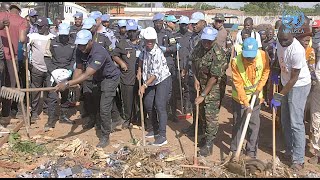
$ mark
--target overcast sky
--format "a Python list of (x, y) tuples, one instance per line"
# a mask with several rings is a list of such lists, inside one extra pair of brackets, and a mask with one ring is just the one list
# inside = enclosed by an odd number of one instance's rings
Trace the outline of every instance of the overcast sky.
[[(206, 3), (210, 4), (220, 7), (224, 7), (225, 5), (231, 8), (238, 8), (244, 6), (244, 2), (203, 2)], [(292, 5), (306, 8), (311, 8), (316, 4), (320, 2), (291, 2), (288, 4)], [(180, 2), (179, 5), (188, 4), (194, 4), (197, 2)], [(162, 2), (156, 2), (156, 7), (160, 7), (162, 6)]]

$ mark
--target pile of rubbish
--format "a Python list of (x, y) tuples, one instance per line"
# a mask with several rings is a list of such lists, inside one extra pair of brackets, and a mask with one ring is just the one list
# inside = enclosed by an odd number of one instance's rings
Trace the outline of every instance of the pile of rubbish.
[[(14, 145), (0, 148), (0, 160), (8, 160), (3, 162), (1, 168), (8, 168), (15, 171), (14, 176), (18, 178), (136, 178), (175, 178), (185, 177), (189, 178), (196, 177), (200, 178), (215, 177), (227, 178), (246, 177), (299, 177), (289, 172), (279, 160), (277, 162), (277, 174), (273, 175), (268, 171), (264, 170), (258, 174), (252, 174), (247, 171), (243, 174), (234, 172), (219, 163), (209, 162), (207, 158), (199, 158), (199, 165), (209, 167), (208, 170), (203, 171), (191, 168), (184, 168), (180, 165), (192, 165), (194, 160), (190, 157), (188, 158), (181, 154), (177, 154), (169, 147), (165, 147), (159, 148), (151, 146), (144, 147), (130, 144), (126, 145), (122, 145), (118, 144), (114, 152), (107, 152), (102, 149), (91, 146), (86, 142), (79, 139), (74, 140), (57, 145), (47, 153), (36, 155), (32, 152), (16, 152), (10, 151)], [(302, 177), (320, 177), (317, 173), (312, 172)], [(26, 168), (23, 164), (36, 164), (31, 168)], [(12, 139), (21, 144), (26, 143), (14, 137)], [(270, 170), (270, 162), (268, 162), (265, 167)], [(19, 153), (20, 160), (16, 157)], [(38, 142), (42, 138), (37, 138)], [(45, 149), (48, 149), (43, 145)]]

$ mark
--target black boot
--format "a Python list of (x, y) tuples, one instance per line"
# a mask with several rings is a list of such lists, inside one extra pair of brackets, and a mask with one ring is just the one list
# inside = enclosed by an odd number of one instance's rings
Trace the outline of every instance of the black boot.
[(212, 155), (213, 145), (213, 143), (214, 145), (213, 140), (209, 140), (209, 141), (207, 140), (204, 146), (202, 146), (198, 152), (198, 155), (201, 156), (207, 157), (208, 156)]
[(114, 120), (112, 120), (111, 128), (111, 132), (113, 132), (116, 128), (117, 126), (121, 125), (125, 122), (121, 116), (120, 116)]
[(84, 129), (90, 129), (94, 127), (95, 125), (95, 116), (93, 115), (89, 115), (88, 119), (87, 117), (87, 122), (84, 123), (83, 128)]
[(45, 132), (49, 131), (50, 128), (54, 128), (55, 126), (55, 122), (54, 124), (55, 118), (49, 117), (48, 120), (48, 122), (46, 123), (44, 128)]
[(61, 115), (59, 118), (59, 122), (62, 123), (71, 124), (75, 124), (75, 121), (70, 120), (66, 115)]
[(99, 142), (96, 147), (99, 148), (104, 148), (109, 145), (109, 141), (110, 143), (109, 139), (109, 135), (101, 137)]
[(128, 129), (130, 126), (130, 120), (128, 120), (124, 121), (124, 123), (122, 125), (122, 129)]

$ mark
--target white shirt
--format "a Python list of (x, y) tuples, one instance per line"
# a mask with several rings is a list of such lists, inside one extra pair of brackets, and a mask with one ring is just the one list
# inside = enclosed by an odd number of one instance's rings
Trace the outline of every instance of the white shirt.
[(291, 72), (292, 68), (296, 69), (300, 69), (300, 71), (298, 79), (294, 86), (294, 87), (298, 87), (307, 85), (311, 83), (311, 77), (309, 69), (307, 63), (305, 55), (305, 50), (303, 46), (301, 45), (299, 41), (294, 38), (293, 42), (290, 46), (286, 47), (282, 47), (278, 40), (277, 41), (277, 54), (281, 70), (281, 81), (283, 86), (285, 86), (291, 78)]
[[(261, 38), (259, 33), (254, 31), (251, 32), (251, 37), (256, 39), (258, 43), (258, 47), (261, 48), (262, 48)], [(236, 41), (235, 44), (241, 44), (243, 43), (241, 34), (241, 30), (239, 30), (236, 37)]]
[(167, 62), (161, 49), (156, 45), (155, 45), (153, 49), (149, 52), (144, 48), (144, 49), (140, 55), (139, 58), (143, 63), (142, 78), (144, 83), (149, 79), (151, 75), (157, 76), (156, 77), (156, 78), (149, 86), (157, 85), (171, 75), (171, 74), (167, 65)]
[(45, 62), (44, 63), (44, 58), (45, 56), (49, 56), (51, 55), (47, 54), (46, 49), (48, 45), (49, 40), (54, 38), (56, 36), (51, 33), (50, 33), (47, 35), (41, 35), (38, 33), (32, 33), (27, 35), (29, 38), (29, 42), (27, 45), (28, 50), (30, 50), (31, 55), (30, 62), (34, 67), (43, 72), (47, 72), (47, 68)]

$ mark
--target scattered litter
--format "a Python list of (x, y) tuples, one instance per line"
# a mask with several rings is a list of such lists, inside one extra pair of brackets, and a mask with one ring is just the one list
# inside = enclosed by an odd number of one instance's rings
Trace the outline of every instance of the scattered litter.
[(120, 144), (113, 144), (112, 147), (117, 148), (121, 147), (120, 146)]
[(304, 177), (309, 178), (320, 178), (320, 175), (314, 172), (310, 172)]
[(57, 171), (58, 177), (59, 178), (64, 178), (68, 177), (72, 175), (72, 171), (71, 168), (69, 168), (59, 171)]
[(175, 176), (173, 175), (168, 175), (163, 173), (159, 173), (155, 175), (155, 178), (175, 178)]
[(183, 154), (179, 154), (181, 155), (177, 155), (170, 157), (170, 156), (164, 160), (167, 162), (172, 162), (170, 161), (180, 160), (185, 158), (185, 155)]

